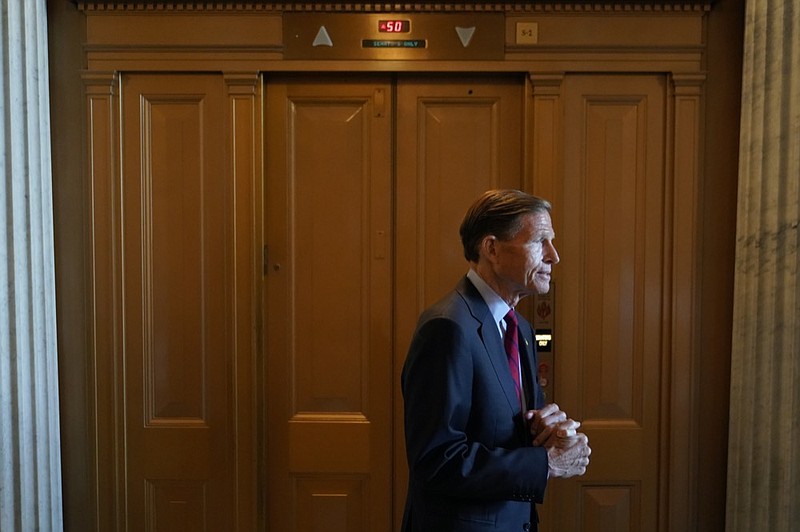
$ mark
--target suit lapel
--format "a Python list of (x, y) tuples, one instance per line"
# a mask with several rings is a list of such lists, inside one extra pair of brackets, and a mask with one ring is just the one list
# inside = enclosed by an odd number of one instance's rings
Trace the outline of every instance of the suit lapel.
[(537, 370), (534, 359), (534, 346), (533, 342), (532, 329), (524, 318), (520, 319), (520, 351), (522, 360), (524, 384), (526, 395), (526, 404), (529, 409), (535, 409), (541, 405), (536, 405), (536, 400), (538, 393), (535, 375)]
[(480, 324), (478, 331), (496, 375), (505, 395), (512, 413), (520, 412), (520, 407), (515, 388), (508, 365), (508, 359), (494, 319), (480, 293), (465, 276), (458, 285), (457, 290), (465, 300), (473, 316)]

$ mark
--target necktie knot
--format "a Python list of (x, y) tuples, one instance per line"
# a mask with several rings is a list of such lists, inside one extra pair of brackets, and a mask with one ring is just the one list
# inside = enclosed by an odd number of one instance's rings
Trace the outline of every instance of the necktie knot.
[(508, 328), (512, 327), (512, 326), (516, 329), (518, 325), (517, 317), (514, 309), (510, 309), (504, 318), (506, 322)]

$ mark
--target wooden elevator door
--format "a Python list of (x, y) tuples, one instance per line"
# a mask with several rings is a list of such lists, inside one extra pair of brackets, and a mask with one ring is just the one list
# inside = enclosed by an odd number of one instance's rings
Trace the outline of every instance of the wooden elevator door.
[(268, 251), (266, 303), (267, 499), (267, 529), (278, 531), (355, 531), (386, 530), (391, 518), (391, 444), (391, 233), (392, 228), (391, 85), (385, 78), (365, 82), (269, 81), (267, 85), (266, 146), (266, 236)]
[(266, 235), (269, 255), (266, 290), (267, 516), (270, 531), (381, 532), (398, 528), (405, 495), (406, 474), (399, 381), (400, 369), (419, 311), (453, 287), (466, 268), (458, 239), (458, 226), (468, 203), (489, 187), (522, 187), (522, 81), (519, 76), (470, 79), (450, 77), (374, 76), (338, 78), (289, 76), (267, 80), (266, 149)]

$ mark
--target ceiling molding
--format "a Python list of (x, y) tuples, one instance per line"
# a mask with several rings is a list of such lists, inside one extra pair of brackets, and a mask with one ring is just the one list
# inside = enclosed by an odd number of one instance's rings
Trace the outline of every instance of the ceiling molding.
[(629, 13), (644, 12), (701, 12), (711, 10), (712, 0), (689, 0), (681, 1), (659, 0), (644, 1), (636, 0), (563, 1), (539, 0), (524, 2), (359, 2), (274, 2), (251, 0), (73, 0), (80, 10), (88, 13), (101, 12), (253, 12), (281, 13), (285, 12), (340, 13), (422, 12), (426, 13), (499, 12), (510, 14), (592, 12)]

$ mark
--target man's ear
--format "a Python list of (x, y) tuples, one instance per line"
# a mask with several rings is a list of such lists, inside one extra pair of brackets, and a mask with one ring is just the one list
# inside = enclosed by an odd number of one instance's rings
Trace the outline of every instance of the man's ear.
[(497, 238), (493, 235), (487, 235), (481, 240), (479, 248), (480, 250), (480, 255), (483, 256), (491, 262), (494, 262), (497, 252)]

